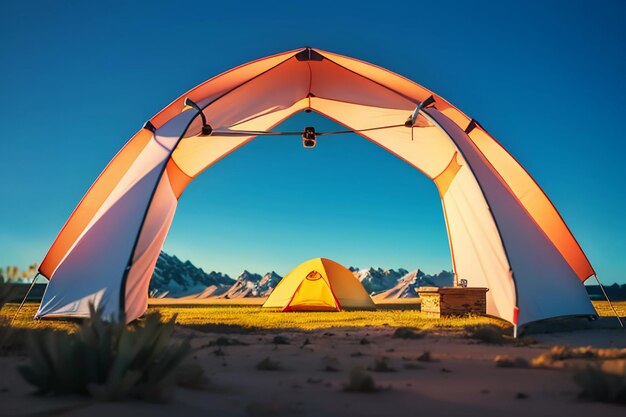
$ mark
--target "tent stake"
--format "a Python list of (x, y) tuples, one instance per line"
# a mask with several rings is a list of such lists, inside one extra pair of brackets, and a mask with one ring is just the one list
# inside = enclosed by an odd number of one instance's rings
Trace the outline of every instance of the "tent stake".
[(34, 286), (40, 274), (39, 271), (34, 277), (30, 286), (20, 305), (17, 310), (15, 314), (10, 322), (10, 325), (12, 325), (21, 310)]
[(624, 328), (623, 322), (622, 321), (614, 306), (610, 300), (602, 284), (596, 274), (594, 274), (595, 279), (600, 287), (603, 294), (610, 306), (614, 313), (614, 314), (618, 321), (621, 327)]

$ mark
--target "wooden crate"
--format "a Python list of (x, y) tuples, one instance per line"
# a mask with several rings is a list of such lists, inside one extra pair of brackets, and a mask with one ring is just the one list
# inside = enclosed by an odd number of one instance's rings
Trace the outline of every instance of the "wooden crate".
[(430, 317), (438, 318), (444, 315), (463, 315), (469, 313), (482, 314), (486, 314), (486, 293), (489, 288), (465, 287), (420, 287), (416, 289), (421, 300), (421, 311)]

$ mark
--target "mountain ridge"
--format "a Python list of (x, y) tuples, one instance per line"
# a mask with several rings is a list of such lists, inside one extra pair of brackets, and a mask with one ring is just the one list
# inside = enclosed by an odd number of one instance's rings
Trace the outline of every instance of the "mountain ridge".
[[(268, 297), (283, 277), (274, 271), (267, 272), (263, 275), (245, 270), (235, 279), (226, 274), (214, 271), (208, 273), (192, 264), (189, 260), (183, 262), (176, 256), (161, 252), (158, 259), (149, 289), (149, 296), (156, 298), (168, 297), (190, 299), (218, 298), (223, 299), (232, 299), (252, 297)], [(434, 275), (429, 275), (418, 269), (411, 271), (401, 268), (396, 270), (370, 267), (365, 269), (350, 267), (349, 269), (362, 284), (368, 293), (376, 299), (387, 299), (417, 297), (415, 289), (420, 286), (448, 286), (453, 285), (453, 274), (446, 270)]]

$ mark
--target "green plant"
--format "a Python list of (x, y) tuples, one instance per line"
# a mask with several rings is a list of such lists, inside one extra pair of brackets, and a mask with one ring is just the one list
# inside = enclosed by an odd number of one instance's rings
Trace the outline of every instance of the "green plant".
[(165, 323), (161, 322), (159, 313), (150, 314), (139, 324), (130, 326), (117, 322), (106, 322), (92, 305), (90, 319), (81, 324), (75, 334), (50, 330), (28, 334), (27, 349), (31, 364), (20, 366), (19, 371), (25, 380), (36, 387), (39, 393), (90, 395), (103, 400), (117, 400), (130, 397), (151, 401), (160, 401), (166, 399), (177, 379), (185, 377), (176, 374), (177, 369), (191, 351), (188, 341), (173, 342), (172, 337), (176, 317)]
[(626, 404), (626, 360), (621, 359), (619, 360), (608, 360), (604, 361), (600, 364), (593, 364), (577, 371), (574, 375), (574, 380), (583, 390), (580, 396), (598, 401), (619, 403)]

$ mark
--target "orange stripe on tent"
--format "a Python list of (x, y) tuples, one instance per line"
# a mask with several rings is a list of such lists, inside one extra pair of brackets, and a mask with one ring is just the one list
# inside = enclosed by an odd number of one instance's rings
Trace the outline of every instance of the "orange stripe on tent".
[(512, 155), (484, 130), (477, 126), (469, 133), (469, 137), (491, 165), (538, 226), (557, 249), (575, 272), (581, 281), (585, 281), (588, 277), (594, 274), (594, 270), (580, 246), (556, 209), (547, 196), (531, 176)]
[(462, 112), (453, 106), (444, 99), (438, 96), (434, 96), (436, 101), (435, 107), (443, 114), (451, 120), (456, 124), (463, 129), (470, 123), (471, 119)]
[(166, 166), (166, 170), (172, 190), (177, 199), (182, 195), (183, 191), (192, 180), (193, 178), (185, 174), (171, 157)]
[(449, 187), (454, 178), (462, 166), (457, 162), (457, 158), (458, 152), (455, 152), (450, 162), (443, 172), (433, 179), (439, 191), (441, 197), (442, 199)]
[(134, 136), (130, 140), (105, 168), (87, 192), (59, 233), (39, 268), (41, 274), (50, 279), (59, 264), (89, 223), (97, 211), (149, 141), (153, 135), (148, 129), (142, 129)]

